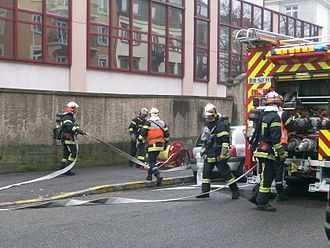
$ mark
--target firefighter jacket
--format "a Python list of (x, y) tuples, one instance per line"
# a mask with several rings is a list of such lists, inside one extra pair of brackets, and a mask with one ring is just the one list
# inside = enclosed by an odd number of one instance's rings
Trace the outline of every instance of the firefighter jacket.
[(148, 149), (147, 147), (148, 152), (159, 151), (160, 151), (164, 150), (167, 143), (169, 139), (169, 131), (166, 123), (158, 118), (153, 118), (151, 117), (150, 119), (146, 121), (141, 130), (141, 132), (139, 136), (138, 137), (138, 141), (141, 142), (147, 143)]
[(138, 116), (133, 119), (132, 120), (129, 125), (128, 130), (129, 128), (129, 134), (131, 135), (135, 135), (135, 137), (139, 137), (137, 136), (139, 135), (142, 128), (145, 122), (146, 121)]
[(75, 144), (75, 136), (78, 134), (83, 134), (85, 133), (81, 130), (80, 129), (78, 124), (77, 124), (73, 113), (65, 113), (63, 114), (62, 127), (62, 134), (63, 132), (62, 138), (62, 142), (65, 144)]
[(229, 127), (224, 121), (217, 118), (215, 121), (207, 123), (207, 124), (204, 128), (203, 132), (201, 136), (201, 140), (203, 143), (203, 154), (201, 155), (205, 156), (208, 163), (215, 163), (220, 159), (220, 155), (226, 150), (228, 153), (229, 151), (230, 136)]
[(261, 128), (260, 143), (255, 153), (255, 157), (260, 158), (264, 158), (274, 160), (283, 155), (283, 148), (281, 144), (281, 120), (279, 115), (277, 111), (278, 111), (277, 107), (272, 108), (272, 106), (267, 106), (264, 112), (262, 119)]

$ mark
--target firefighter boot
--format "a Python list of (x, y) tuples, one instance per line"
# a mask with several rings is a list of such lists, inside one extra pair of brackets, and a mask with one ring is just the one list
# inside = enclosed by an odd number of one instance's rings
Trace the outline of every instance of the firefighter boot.
[(210, 183), (202, 183), (202, 193), (199, 195), (195, 197), (198, 198), (209, 198), (209, 193), (206, 192), (209, 192), (211, 187), (210, 188)]
[(65, 173), (64, 174), (64, 175), (69, 176), (73, 176), (76, 174), (70, 170)]
[[(71, 162), (67, 160), (63, 160), (62, 163), (61, 168), (59, 169), (63, 169), (68, 166)], [(73, 176), (76, 174), (70, 170), (63, 174), (64, 175), (69, 176)]]
[(232, 193), (232, 199), (239, 199), (240, 195), (238, 186), (237, 186), (236, 182), (231, 184), (230, 183), (229, 187)]
[(154, 167), (153, 169), (153, 173), (155, 176), (157, 180), (156, 185), (157, 186), (161, 186), (161, 184), (163, 179), (164, 178), (160, 176), (160, 173), (158, 167)]
[(159, 175), (161, 174), (157, 174), (156, 177), (157, 179), (156, 186), (161, 186), (163, 179), (164, 178)]
[(257, 194), (259, 190), (259, 184), (255, 185), (255, 186), (252, 191), (252, 196), (249, 200), (250, 202), (256, 205), (257, 205), (256, 198), (257, 198)]
[(256, 202), (257, 204), (257, 210), (264, 211), (268, 211), (272, 212), (276, 211), (276, 208), (269, 204), (269, 196), (270, 196), (269, 192), (260, 192), (260, 190), (257, 194)]
[(149, 167), (148, 172), (146, 179), (148, 181), (152, 181), (152, 169), (150, 168)]
[(272, 204), (266, 203), (268, 204), (261, 205), (257, 205), (257, 210), (263, 211), (274, 212), (276, 211), (276, 208), (271, 205)]

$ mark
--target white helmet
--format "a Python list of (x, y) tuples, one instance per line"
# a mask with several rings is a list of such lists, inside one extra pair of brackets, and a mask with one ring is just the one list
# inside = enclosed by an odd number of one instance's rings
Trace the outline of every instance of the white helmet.
[(266, 105), (276, 105), (278, 106), (282, 104), (283, 102), (283, 97), (276, 92), (274, 91), (272, 91), (268, 93), (265, 97), (266, 101)]
[(210, 103), (208, 103), (204, 108), (204, 112), (203, 114), (206, 121), (209, 122), (215, 121), (215, 119), (219, 116), (220, 118), (220, 114), (218, 114), (216, 109), (215, 105), (214, 105)]
[(159, 117), (159, 110), (156, 108), (152, 107), (150, 111), (151, 118), (152, 117)]
[(72, 101), (69, 102), (65, 105), (64, 112), (68, 112), (75, 113), (79, 107), (79, 106), (76, 102)]
[(149, 112), (150, 111), (146, 108), (144, 107), (140, 109), (139, 114), (140, 117), (145, 118), (148, 116)]

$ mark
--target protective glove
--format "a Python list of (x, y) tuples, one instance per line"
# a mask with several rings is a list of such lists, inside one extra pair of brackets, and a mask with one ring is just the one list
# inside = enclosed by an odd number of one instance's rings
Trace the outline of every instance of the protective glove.
[(220, 155), (218, 157), (219, 160), (226, 160), (230, 158), (229, 145), (228, 143), (222, 143), (222, 146)]
[(145, 143), (145, 140), (143, 136), (141, 135), (140, 134), (137, 138), (137, 141), (141, 143)]
[(273, 149), (274, 150), (274, 154), (276, 158), (277, 157), (280, 161), (285, 161), (285, 160), (288, 156), (288, 152), (286, 151), (282, 145), (280, 145)]

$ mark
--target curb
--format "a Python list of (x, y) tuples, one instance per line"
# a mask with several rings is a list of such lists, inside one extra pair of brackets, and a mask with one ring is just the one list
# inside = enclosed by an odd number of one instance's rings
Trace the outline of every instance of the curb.
[[(156, 182), (154, 181), (148, 182), (150, 181), (133, 181), (131, 182), (122, 183), (116, 184), (112, 184), (100, 185), (85, 189), (77, 191), (71, 192), (66, 192), (60, 193), (50, 197), (43, 197), (23, 200), (19, 200), (11, 202), (6, 202), (0, 203), (0, 207), (6, 207), (11, 206), (28, 204), (44, 202), (54, 200), (60, 200), (75, 197), (98, 194), (120, 191), (133, 190), (145, 188), (149, 188), (156, 187)], [(178, 185), (181, 184), (190, 183), (194, 181), (194, 176), (181, 176), (183, 177), (178, 177), (164, 178), (162, 182), (162, 186)]]

